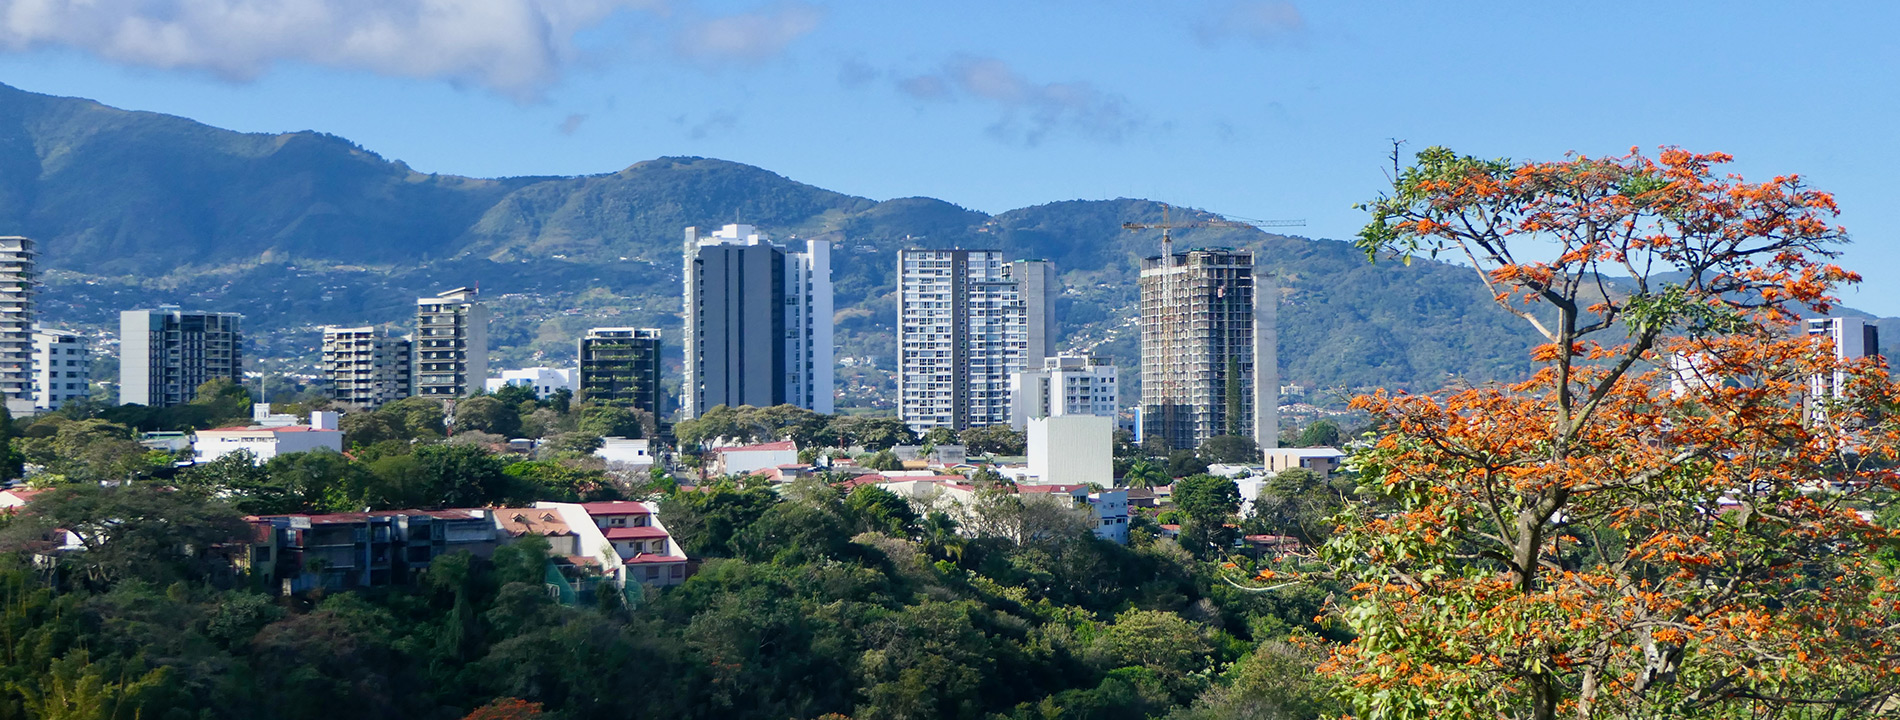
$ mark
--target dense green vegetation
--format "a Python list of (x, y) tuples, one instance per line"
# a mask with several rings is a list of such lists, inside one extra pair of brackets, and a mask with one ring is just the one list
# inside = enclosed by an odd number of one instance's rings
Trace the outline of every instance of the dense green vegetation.
[[(246, 537), (236, 510), (187, 485), (173, 492), (138, 483), (117, 488), (73, 484), (42, 497), (0, 531), (5, 547), (26, 550), (52, 525), (110, 534), (96, 549), (67, 556), (51, 574), (8, 559), (0, 569), (0, 627), (5, 627), (0, 714), (29, 717), (329, 717), (456, 717), (502, 698), (524, 699), (559, 717), (815, 718), (833, 713), (859, 718), (1144, 718), (1311, 717), (1339, 709), (1309, 672), (1316, 652), (1302, 641), (1326, 635), (1310, 621), (1321, 610), (1322, 589), (1270, 594), (1246, 592), (1214, 579), (1219, 571), (1144, 528), (1129, 548), (1098, 540), (1080, 525), (1025, 541), (957, 535), (942, 515), (919, 518), (902, 499), (870, 486), (846, 493), (811, 480), (780, 491), (727, 484), (663, 496), (665, 516), (704, 567), (682, 586), (583, 608), (556, 606), (541, 587), (543, 544), (527, 540), (484, 560), (458, 554), (438, 559), (415, 586), (294, 598), (265, 596), (208, 550)], [(1021, 505), (996, 504), (988, 513), (1025, 513)], [(239, 505), (262, 495), (244, 490)]]
[[(20, 423), (0, 422), (0, 449), (35, 468), (28, 482), (47, 490), (0, 524), (0, 717), (172, 718), (361, 716), (455, 718), (481, 708), (533, 709), (552, 717), (861, 718), (1309, 718), (1340, 710), (1310, 671), (1334, 630), (1315, 624), (1329, 586), (1260, 594), (1234, 585), (1256, 561), (1219, 551), (1237, 523), (1231, 483), (1202, 475), (1180, 481), (1189, 549), (1162, 535), (1152, 516), (1137, 516), (1127, 547), (1097, 539), (1082, 511), (1014, 494), (994, 473), (978, 473), (979, 498), (967, 516), (924, 510), (875, 485), (846, 489), (839, 474), (774, 488), (733, 477), (685, 490), (664, 474), (617, 476), (591, 456), (604, 415), (563, 397), (537, 402), (512, 392), (491, 397), (486, 423), (536, 424), (551, 440), (531, 456), (497, 454), (494, 433), (470, 428), (446, 437), (439, 405), (406, 401), (349, 417), (350, 455), (319, 451), (280, 456), (260, 465), (243, 452), (175, 472), (169, 455), (139, 448), (130, 427), (102, 418), (51, 414)], [(240, 515), (496, 505), (631, 497), (656, 499), (674, 539), (703, 566), (681, 586), (561, 607), (543, 588), (545, 544), (532, 537), (486, 558), (446, 555), (410, 586), (276, 598), (229, 560), (252, 534)], [(886, 422), (783, 408), (721, 409), (685, 429), (757, 440), (838, 434), (850, 442), (884, 437)], [(46, 555), (66, 530), (85, 550)], [(1248, 521), (1247, 532), (1286, 532), (1287, 526)], [(236, 404), (210, 386), (201, 405)], [(1021, 442), (991, 428), (989, 442)]]

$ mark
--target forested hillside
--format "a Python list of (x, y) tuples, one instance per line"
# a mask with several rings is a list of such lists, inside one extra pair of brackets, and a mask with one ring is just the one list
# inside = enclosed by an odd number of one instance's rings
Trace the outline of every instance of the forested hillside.
[[(334, 136), (311, 132), (272, 135), (229, 132), (177, 117), (115, 109), (84, 100), (36, 95), (0, 85), (0, 230), (38, 238), (48, 271), (44, 308), (49, 322), (104, 328), (118, 310), (161, 302), (245, 312), (255, 357), (287, 370), (315, 357), (317, 324), (405, 322), (418, 294), (477, 284), (497, 309), (493, 343), (503, 364), (562, 361), (586, 326), (651, 325), (677, 331), (682, 227), (744, 220), (781, 237), (823, 237), (835, 241), (840, 355), (858, 360), (846, 373), (846, 406), (871, 407), (885, 400), (894, 354), (894, 252), (908, 246), (994, 248), (1055, 261), (1067, 291), (1058, 310), (1067, 343), (1114, 356), (1133, 380), (1135, 277), (1140, 257), (1158, 252), (1156, 233), (1123, 231), (1122, 222), (1159, 220), (1162, 206), (1146, 200), (1056, 202), (990, 216), (927, 197), (875, 201), (805, 185), (755, 167), (703, 158), (661, 158), (599, 176), (481, 179), (419, 173)], [(1437, 387), (1452, 375), (1481, 380), (1522, 375), (1529, 337), (1483, 299), (1459, 268), (1430, 262), (1370, 264), (1346, 243), (1223, 229), (1180, 232), (1181, 245), (1256, 248), (1283, 278), (1282, 378), (1314, 387)]]

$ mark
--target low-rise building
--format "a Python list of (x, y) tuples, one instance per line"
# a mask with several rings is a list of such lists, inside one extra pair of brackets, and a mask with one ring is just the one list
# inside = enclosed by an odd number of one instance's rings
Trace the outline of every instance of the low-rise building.
[(608, 464), (622, 466), (635, 471), (651, 467), (655, 463), (651, 451), (651, 441), (647, 439), (633, 439), (621, 437), (604, 437), (602, 441), (602, 446), (594, 451), (594, 455), (601, 458)]
[(448, 510), (399, 510), (350, 513), (255, 516), (246, 519), (256, 528), (256, 537), (242, 561), (268, 585), (286, 594), (318, 589), (348, 589), (409, 584), (439, 556), (465, 551), (486, 558), (500, 543), (500, 532), (488, 509), (452, 509)]
[(798, 451), (795, 441), (781, 441), (739, 447), (717, 448), (708, 451), (707, 467), (710, 475), (717, 476), (750, 474), (758, 470), (798, 463)]
[(192, 443), (196, 461), (201, 463), (213, 461), (227, 454), (241, 450), (249, 450), (259, 464), (279, 455), (323, 449), (341, 452), (343, 448), (343, 433), (338, 429), (336, 412), (311, 412), (311, 425), (269, 426), (237, 426), (198, 431)]
[(577, 370), (573, 368), (533, 367), (515, 370), (503, 370), (499, 378), (486, 378), (485, 385), (486, 393), (494, 393), (508, 386), (525, 387), (533, 390), (537, 398), (546, 399), (564, 389), (572, 393), (577, 390)]
[[(1121, 544), (1128, 541), (1129, 503), (1127, 492), (1119, 490), (1092, 491), (1089, 485), (1024, 484), (1013, 488), (1025, 502), (1053, 502), (1086, 514), (1085, 523), (1097, 537)], [(876, 483), (880, 487), (910, 501), (919, 512), (944, 511), (959, 521), (960, 533), (979, 533), (998, 528), (982, 528), (972, 512), (978, 501), (979, 490), (962, 476), (923, 476), (897, 475)], [(1003, 534), (1018, 534), (1035, 531), (1028, 528), (1004, 528)], [(847, 482), (848, 487), (866, 483), (869, 478), (858, 478)], [(1020, 541), (1030, 538), (1016, 537)]]
[(689, 573), (689, 560), (660, 521), (657, 503), (630, 501), (610, 501), (579, 504), (624, 565), (623, 581), (652, 586), (669, 586), (682, 583)]
[(1086, 499), (1094, 513), (1094, 531), (1097, 536), (1124, 545), (1128, 542), (1130, 507), (1127, 492), (1120, 490), (1105, 490), (1087, 494)]
[(1335, 448), (1325, 447), (1313, 448), (1269, 448), (1264, 450), (1265, 468), (1268, 473), (1276, 473), (1282, 470), (1293, 468), (1301, 468), (1309, 470), (1323, 477), (1327, 477), (1335, 470), (1339, 468), (1347, 454)]
[(527, 507), (523, 508), (496, 508), (491, 512), (500, 531), (513, 542), (532, 535), (541, 537), (549, 543), (549, 556), (575, 557), (580, 555), (579, 536), (556, 508)]

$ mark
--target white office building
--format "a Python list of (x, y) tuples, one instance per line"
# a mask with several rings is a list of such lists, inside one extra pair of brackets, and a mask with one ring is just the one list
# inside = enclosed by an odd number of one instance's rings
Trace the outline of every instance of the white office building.
[[(193, 440), (194, 458), (197, 463), (206, 463), (240, 450), (250, 452), (258, 465), (280, 455), (324, 449), (341, 453), (343, 446), (343, 435), (338, 426), (339, 414), (334, 412), (316, 411), (311, 413), (309, 425), (291, 425), (279, 424), (238, 426), (196, 431)], [(268, 416), (268, 405), (262, 414)]]
[(33, 403), (37, 410), (56, 410), (69, 400), (89, 397), (89, 380), (91, 372), (91, 355), (83, 337), (77, 333), (63, 330), (39, 328), (33, 331)]
[(578, 368), (533, 367), (516, 370), (505, 370), (500, 373), (500, 377), (486, 379), (485, 390), (492, 394), (508, 386), (526, 387), (535, 391), (537, 398), (547, 399), (563, 388), (571, 393), (577, 390)]
[[(1809, 318), (1806, 329), (1809, 336), (1822, 338), (1831, 349), (1836, 361), (1844, 363), (1881, 355), (1877, 325), (1861, 318)], [(1850, 374), (1843, 369), (1836, 369), (1830, 373), (1813, 375), (1809, 380), (1808, 417), (1812, 423), (1826, 422), (1828, 402), (1846, 397)]]
[(1118, 370), (1108, 358), (1066, 355), (1045, 358), (1042, 367), (1014, 373), (1011, 379), (1010, 425), (1022, 431), (1032, 419), (1066, 415), (1089, 415), (1115, 417), (1118, 413)]
[(831, 242), (806, 239), (804, 252), (796, 252), (773, 242), (751, 225), (735, 224), (703, 236), (694, 226), (685, 229), (685, 378), (681, 411), (689, 419), (719, 405), (764, 407), (787, 403), (825, 414), (833, 413), (835, 392), (833, 292), (830, 270)]
[(477, 300), (477, 290), (465, 287), (417, 299), (417, 320), (415, 340), (415, 395), (439, 399), (450, 399), (472, 395), (482, 388), (488, 374), (487, 326), (489, 318), (489, 309)]
[(940, 426), (954, 430), (1009, 423), (1012, 374), (1037, 366), (1050, 354), (1054, 331), (1049, 325), (1053, 272), (1045, 261), (1007, 261), (999, 250), (900, 250), (898, 263), (899, 417), (920, 433)]

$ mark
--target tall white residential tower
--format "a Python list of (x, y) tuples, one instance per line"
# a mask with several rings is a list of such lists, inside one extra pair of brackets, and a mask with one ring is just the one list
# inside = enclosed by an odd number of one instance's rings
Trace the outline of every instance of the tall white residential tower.
[(489, 318), (489, 309), (477, 300), (477, 290), (464, 287), (417, 299), (414, 372), (414, 395), (422, 397), (450, 399), (472, 395), (483, 390), (488, 373), (487, 327)]
[(35, 305), (36, 253), (34, 240), (19, 236), (0, 237), (0, 391), (10, 411), (30, 413), (34, 406), (32, 359)]
[(900, 250), (898, 263), (899, 417), (919, 432), (939, 427), (955, 429), (1010, 423), (1011, 375), (1028, 367), (1040, 367), (1052, 344), (1054, 329), (1049, 325), (1053, 272), (1046, 261), (1007, 262), (999, 250)]
[(373, 409), (389, 402), (409, 397), (413, 392), (413, 342), (408, 338), (390, 335), (378, 326), (359, 327), (326, 327), (323, 331), (320, 371), (329, 384), (333, 399), (363, 409)]

